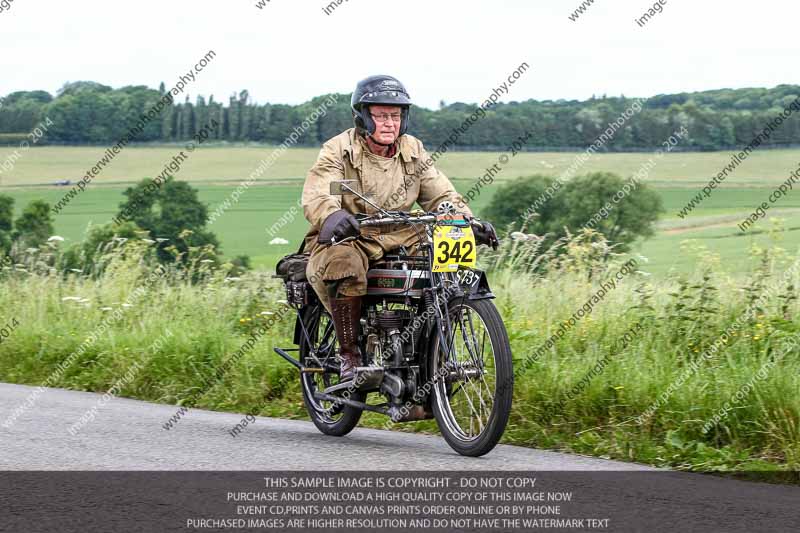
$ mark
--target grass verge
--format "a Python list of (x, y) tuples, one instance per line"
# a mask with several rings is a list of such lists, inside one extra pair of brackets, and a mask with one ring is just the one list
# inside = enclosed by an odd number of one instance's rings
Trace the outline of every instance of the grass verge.
[[(654, 281), (641, 271), (626, 277), (516, 379), (513, 413), (503, 442), (702, 472), (791, 471), (800, 470), (800, 349), (782, 352), (783, 342), (800, 332), (796, 302), (799, 279), (789, 257), (755, 250), (761, 265), (746, 277), (732, 278), (701, 267), (691, 276)], [(120, 396), (185, 406), (289, 418), (306, 418), (295, 371), (271, 351), (274, 346), (291, 346), (293, 319), (284, 309), (282, 287), (265, 272), (253, 272), (237, 279), (201, 269), (193, 273), (194, 283), (174, 268), (149, 284), (148, 244), (133, 241), (112, 251), (101, 276), (63, 275), (48, 267), (46, 257), (33, 254), (15, 266), (5, 265), (0, 282), (0, 325), (13, 320), (17, 324), (0, 345), (0, 377), (2, 381), (98, 392), (108, 391), (134, 364), (138, 371), (120, 387)], [(589, 256), (596, 248), (576, 241), (547, 273), (525, 274), (513, 269), (511, 260), (500, 261), (489, 276), (510, 336), (517, 367), (593, 296), (618, 265), (592, 262)], [(216, 382), (210, 379), (261, 324), (268, 332)], [(701, 357), (734, 323), (741, 323), (712, 357)], [(436, 431), (432, 420), (393, 427), (410, 431)], [(366, 414), (361, 425), (385, 428), (386, 418)], [(666, 398), (659, 400), (693, 364), (696, 369)], [(659, 407), (643, 421), (639, 417), (656, 402)], [(755, 312), (743, 322), (740, 317), (755, 304)], [(726, 401), (732, 408), (715, 421)], [(81, 431), (99, 431), (96, 424), (87, 424)], [(1, 413), (0, 424), (8, 420), (9, 413)], [(169, 431), (187, 430), (179, 425)]]

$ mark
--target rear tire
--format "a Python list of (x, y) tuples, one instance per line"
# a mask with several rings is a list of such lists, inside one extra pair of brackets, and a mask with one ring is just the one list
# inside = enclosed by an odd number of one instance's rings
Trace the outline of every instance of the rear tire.
[[(511, 409), (514, 379), (511, 349), (504, 323), (495, 306), (490, 300), (472, 300), (457, 298), (449, 301), (450, 322), (454, 332), (451, 350), (455, 350), (454, 356), (456, 362), (446, 360), (446, 355), (440, 348), (440, 339), (434, 330), (435, 339), (429, 360), (430, 376), (437, 376), (440, 369), (445, 378), (435, 380), (432, 392), (432, 406), (434, 415), (442, 435), (449, 445), (461, 455), (476, 457), (484, 455), (493, 449), (501, 438), (507, 424)], [(460, 320), (459, 315), (463, 318), (468, 316), (472, 320)], [(468, 347), (471, 338), (472, 350)]]
[[(313, 393), (339, 383), (338, 371), (337, 342), (330, 315), (320, 302), (307, 307), (303, 314), (303, 322), (313, 346), (309, 346), (305, 336), (301, 333), (299, 356), (305, 367), (318, 368), (320, 364), (310, 355), (316, 350), (317, 357), (326, 369), (326, 373), (301, 373), (300, 379), (305, 406), (314, 425), (323, 433), (330, 436), (343, 436), (349, 433), (358, 423), (362, 414), (361, 409), (314, 398)], [(349, 395), (349, 399), (364, 402), (366, 393), (354, 391)]]

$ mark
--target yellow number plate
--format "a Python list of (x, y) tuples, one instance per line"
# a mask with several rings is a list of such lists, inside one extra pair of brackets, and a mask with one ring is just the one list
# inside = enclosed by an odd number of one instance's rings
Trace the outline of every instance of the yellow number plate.
[(458, 270), (459, 265), (474, 267), (476, 262), (476, 246), (473, 231), (470, 226), (456, 226), (440, 225), (435, 227), (433, 235), (434, 253), (433, 272), (453, 272)]

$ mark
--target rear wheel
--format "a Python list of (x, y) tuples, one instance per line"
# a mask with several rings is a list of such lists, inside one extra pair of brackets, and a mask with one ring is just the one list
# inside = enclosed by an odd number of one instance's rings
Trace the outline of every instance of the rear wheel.
[[(337, 341), (331, 317), (327, 311), (320, 303), (309, 306), (303, 314), (303, 323), (308, 334), (308, 341), (301, 331), (300, 350), (300, 359), (307, 368), (321, 368), (324, 372), (301, 373), (301, 386), (305, 405), (312, 421), (322, 433), (332, 436), (342, 436), (347, 434), (357, 425), (362, 413), (361, 409), (356, 408), (332, 401), (315, 399), (314, 394), (339, 383), (339, 360), (337, 356)], [(365, 394), (357, 391), (338, 393), (337, 394), (356, 401), (364, 402)]]
[(494, 304), (488, 300), (468, 300), (460, 298), (449, 301), (449, 321), (451, 330), (446, 343), (450, 346), (450, 355), (446, 353), (437, 334), (430, 359), (430, 376), (436, 377), (432, 392), (433, 412), (442, 435), (454, 450), (465, 456), (481, 456), (492, 450), (501, 437), (507, 424), (511, 408), (514, 378), (510, 345), (504, 324)]

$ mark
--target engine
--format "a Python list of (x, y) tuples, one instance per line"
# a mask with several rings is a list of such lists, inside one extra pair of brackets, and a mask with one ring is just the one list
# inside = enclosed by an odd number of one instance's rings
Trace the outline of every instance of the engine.
[(366, 318), (362, 323), (367, 339), (367, 353), (369, 357), (375, 364), (387, 366), (403, 366), (413, 353), (413, 346), (416, 335), (412, 323), (412, 312), (407, 309), (388, 308), (385, 304), (382, 308), (369, 308)]
[(380, 389), (398, 406), (402, 400), (413, 395), (416, 390), (419, 376), (419, 367), (414, 357), (415, 349), (422, 328), (414, 326), (414, 312), (407, 308), (390, 307), (386, 303), (369, 308), (362, 325), (366, 336), (366, 349), (368, 361), (385, 369), (384, 379)]

